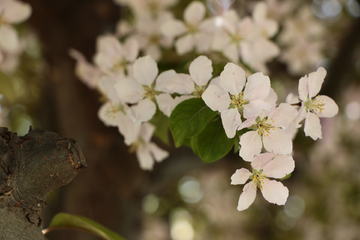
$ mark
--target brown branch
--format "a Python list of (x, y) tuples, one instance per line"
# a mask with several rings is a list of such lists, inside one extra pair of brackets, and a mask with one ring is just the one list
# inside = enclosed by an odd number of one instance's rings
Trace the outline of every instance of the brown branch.
[(18, 137), (15, 133), (9, 132), (7, 128), (0, 128), (0, 220), (1, 240), (14, 239), (20, 240), (23, 239), (46, 239), (42, 233), (40, 228), (41, 222), (40, 214), (42, 209), (46, 206), (45, 199), (48, 194), (53, 190), (63, 185), (67, 184), (82, 170), (86, 167), (86, 163), (81, 151), (73, 139), (62, 138), (54, 132), (47, 132), (40, 129), (30, 130), (28, 134), (23, 137)]

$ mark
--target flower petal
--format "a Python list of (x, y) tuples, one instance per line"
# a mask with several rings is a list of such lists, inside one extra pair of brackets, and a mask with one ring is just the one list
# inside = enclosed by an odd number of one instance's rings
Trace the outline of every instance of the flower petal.
[(114, 87), (120, 99), (125, 102), (130, 103), (137, 103), (141, 98), (143, 93), (143, 89), (141, 85), (134, 79), (130, 78), (125, 78), (120, 81), (114, 85)]
[(232, 108), (221, 112), (221, 118), (224, 129), (226, 134), (228, 138), (233, 138), (235, 135), (237, 129), (241, 123), (241, 118), (240, 114), (237, 109), (233, 108)]
[(175, 46), (177, 54), (182, 55), (183, 55), (187, 53), (192, 51), (195, 45), (195, 39), (193, 35), (188, 34), (184, 36), (179, 38), (175, 43)]
[(237, 210), (240, 211), (247, 209), (254, 201), (256, 196), (256, 188), (255, 186), (251, 181), (244, 186), (243, 191), (240, 196), (239, 199), (238, 203)]
[(194, 97), (195, 96), (190, 96), (184, 95), (179, 97), (175, 97), (174, 100), (170, 95), (170, 94), (163, 93), (156, 96), (155, 97), (160, 111), (162, 111), (166, 116), (170, 117), (171, 114), (174, 108), (181, 102), (190, 98)]
[(156, 162), (160, 162), (162, 161), (169, 156), (169, 153), (166, 151), (160, 148), (155, 144), (151, 142), (149, 144), (149, 149), (152, 154), (154, 157), (156, 161)]
[(149, 86), (153, 83), (155, 79), (158, 74), (158, 70), (157, 63), (149, 56), (144, 56), (146, 57), (141, 57), (137, 59), (134, 63), (133, 68), (133, 73), (136, 80), (143, 85)]
[(2, 16), (1, 17), (8, 23), (14, 24), (19, 23), (24, 21), (30, 17), (32, 11), (31, 7), (28, 3), (24, 3), (20, 1), (7, 1), (7, 3), (5, 9), (4, 8), (2, 13), (1, 11)]
[(193, 94), (192, 93), (194, 90), (194, 83), (189, 74), (180, 74), (176, 74), (170, 78), (166, 84), (166, 90), (167, 88), (170, 93), (189, 94)]
[(263, 141), (264, 147), (267, 151), (272, 152), (278, 154), (290, 154), (292, 151), (293, 146), (292, 143), (290, 136), (283, 130), (279, 128), (276, 128), (269, 131), (271, 132), (267, 135), (263, 134)]
[(249, 104), (243, 105), (244, 112), (243, 116), (246, 118), (251, 118), (259, 115), (262, 110), (264, 109), (268, 111), (270, 111), (271, 107), (271, 105), (266, 102), (262, 100), (253, 100), (248, 103)]
[(198, 1), (193, 1), (195, 2), (191, 2), (186, 8), (184, 12), (184, 19), (187, 24), (191, 24), (193, 26), (197, 26), (202, 19), (204, 18), (206, 11), (204, 4)]
[(222, 51), (223, 55), (231, 61), (237, 63), (239, 62), (240, 54), (239, 55), (239, 50), (236, 44), (230, 42), (224, 47)]
[(311, 98), (315, 96), (319, 93), (325, 77), (326, 75), (326, 71), (323, 67), (319, 67), (317, 71), (309, 74), (308, 77), (308, 83), (309, 97), (311, 97)]
[(247, 169), (245, 168), (240, 168), (242, 169), (237, 169), (235, 173), (231, 176), (231, 185), (246, 184), (244, 183), (248, 180), (252, 173)]
[(190, 75), (194, 81), (198, 86), (201, 86), (206, 85), (211, 78), (213, 69), (211, 60), (205, 56), (200, 56), (196, 58), (196, 59), (192, 61), (190, 65), (189, 70)]
[(319, 95), (321, 96), (316, 97), (316, 100), (319, 100), (325, 104), (323, 110), (317, 113), (318, 116), (321, 117), (331, 117), (335, 116), (338, 112), (338, 107), (334, 100), (329, 97), (324, 95)]
[(243, 134), (240, 138), (240, 144), (241, 146), (239, 154), (245, 161), (251, 161), (253, 160), (255, 155), (259, 154), (261, 152), (262, 144), (260, 135), (255, 131), (250, 131)]
[(154, 160), (147, 145), (139, 145), (136, 149), (136, 155), (138, 159), (139, 163), (141, 169), (146, 170), (153, 170)]
[(187, 31), (185, 24), (182, 21), (178, 20), (169, 20), (162, 24), (162, 25), (160, 30), (162, 34), (166, 36), (167, 37), (173, 38), (178, 36), (181, 35)]
[(262, 169), (273, 159), (275, 155), (272, 153), (267, 152), (262, 154), (257, 155), (251, 163), (252, 168), (258, 170), (258, 171)]
[(118, 123), (118, 129), (120, 133), (124, 136), (124, 140), (125, 144), (129, 146), (137, 140), (140, 130), (140, 125), (135, 125), (133, 121), (127, 116), (120, 112), (118, 118), (119, 116)]
[(273, 203), (279, 205), (283, 205), (285, 204), (288, 197), (289, 193), (288, 189), (280, 182), (274, 180), (264, 179), (263, 180), (262, 189), (261, 189), (263, 196), (268, 202)]
[(167, 89), (167, 84), (172, 77), (175, 76), (176, 72), (175, 71), (171, 69), (172, 70), (163, 71), (165, 72), (160, 73), (156, 80), (155, 90), (158, 91), (165, 92), (169, 92), (168, 87)]
[(210, 84), (207, 89), (206, 89), (202, 95), (202, 98), (208, 107), (214, 111), (218, 111), (220, 112), (224, 111), (229, 108), (230, 100), (228, 93), (223, 89), (219, 87), (215, 84)]
[(110, 101), (108, 101), (101, 106), (98, 112), (98, 116), (101, 121), (107, 126), (118, 126), (118, 117), (119, 109), (118, 111), (115, 105)]
[(137, 41), (133, 38), (129, 38), (124, 44), (123, 48), (124, 50), (124, 58), (129, 62), (134, 62), (137, 56), (138, 56), (139, 50), (139, 45)]
[(140, 123), (149, 121), (154, 115), (156, 111), (156, 104), (152, 101), (148, 99), (142, 99), (144, 100), (140, 100), (138, 104), (132, 107), (131, 107), (135, 121), (135, 123), (139, 124)]
[(274, 120), (273, 125), (277, 127), (287, 127), (291, 121), (292, 122), (298, 115), (298, 111), (293, 107), (289, 104), (285, 103), (281, 103), (278, 107), (273, 110), (268, 114), (268, 118)]
[(243, 69), (233, 63), (227, 63), (224, 68), (220, 75), (220, 83), (224, 88), (226, 90), (231, 94), (234, 95), (239, 94), (242, 90), (245, 84), (245, 73)]
[(322, 133), (320, 121), (319, 117), (314, 113), (308, 112), (306, 116), (304, 128), (304, 131), (306, 136), (310, 136), (313, 140), (317, 140), (319, 137), (321, 140), (322, 136)]
[(309, 93), (308, 88), (308, 80), (307, 76), (300, 78), (298, 87), (299, 99), (302, 101), (306, 101)]
[(1, 26), (0, 24), (0, 49), (5, 50), (9, 52), (14, 52), (18, 49), (19, 45), (19, 42), (18, 35), (15, 29), (11, 26), (6, 24), (2, 24)]
[(247, 100), (263, 100), (269, 95), (270, 89), (270, 78), (262, 73), (258, 72), (248, 77), (244, 92), (244, 98)]
[(263, 174), (267, 175), (268, 177), (277, 178), (282, 178), (294, 171), (295, 166), (295, 162), (291, 156), (289, 155), (278, 155), (271, 161), (263, 167)]

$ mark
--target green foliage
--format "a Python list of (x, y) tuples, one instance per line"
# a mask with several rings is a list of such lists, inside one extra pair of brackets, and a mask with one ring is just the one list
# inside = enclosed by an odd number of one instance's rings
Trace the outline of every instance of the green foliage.
[(64, 213), (58, 213), (53, 219), (49, 228), (49, 232), (53, 228), (73, 228), (75, 229), (87, 231), (92, 233), (106, 240), (125, 240), (124, 238), (115, 233), (101, 225), (87, 218), (80, 216), (72, 215)]
[(200, 133), (192, 138), (192, 146), (194, 151), (203, 161), (207, 163), (215, 161), (220, 159), (226, 155), (231, 149), (234, 144), (234, 139), (229, 139), (226, 134), (222, 125), (221, 119), (222, 118), (218, 117), (208, 124), (204, 130)]
[(169, 124), (170, 130), (173, 136), (176, 147), (180, 147), (185, 139), (190, 138), (198, 134), (204, 130), (208, 123), (209, 123), (217, 116), (217, 112), (212, 111), (204, 102), (202, 99), (193, 98), (184, 101), (177, 105), (171, 114)]

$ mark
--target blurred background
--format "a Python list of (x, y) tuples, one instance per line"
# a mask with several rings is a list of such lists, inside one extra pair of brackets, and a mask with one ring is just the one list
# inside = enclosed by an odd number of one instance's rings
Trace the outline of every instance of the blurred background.
[[(202, 240), (309, 239), (360, 239), (360, 33), (360, 2), (355, 0), (268, 1), (268, 14), (279, 22), (280, 30), (287, 29), (286, 17), (290, 16), (301, 21), (300, 13), (301, 6), (308, 5), (313, 17), (322, 30), (309, 37), (311, 42), (299, 47), (305, 55), (307, 49), (318, 57), (314, 61), (304, 57), (303, 69), (290, 65), (292, 55), (283, 55), (268, 64), (272, 86), (278, 94), (280, 102), (284, 101), (289, 92), (297, 93), (298, 78), (324, 65), (328, 72), (321, 93), (334, 99), (339, 107), (339, 115), (330, 119), (322, 119), (323, 139), (315, 142), (300, 130), (294, 141), (294, 158), (297, 166), (291, 177), (283, 181), (291, 193), (285, 206), (271, 205), (259, 194), (251, 208), (240, 213), (235, 209), (243, 186), (230, 186), (230, 176), (239, 168), (248, 167), (238, 154), (232, 152), (223, 159), (214, 163), (205, 164), (189, 149), (183, 147), (176, 149), (172, 141), (168, 146), (157, 140), (158, 145), (170, 152), (170, 157), (156, 166), (152, 172), (140, 170), (135, 154), (129, 151), (117, 129), (106, 127), (97, 117), (101, 95), (96, 91), (90, 89), (75, 76), (75, 61), (69, 55), (69, 48), (78, 49), (90, 62), (94, 54), (97, 36), (109, 32), (114, 32), (118, 22), (129, 11), (110, 0), (65, 0), (59, 1), (37, 0), (22, 0), (32, 6), (32, 15), (26, 22), (15, 26), (23, 43), (23, 50), (15, 60), (9, 55), (0, 66), (0, 124), (23, 136), (28, 132), (29, 126), (42, 128), (76, 140), (83, 152), (89, 166), (69, 184), (52, 192), (47, 199), (47, 206), (43, 212), (43, 228), (47, 227), (55, 213), (62, 212), (85, 216), (104, 225), (129, 240)], [(47, 234), (49, 240), (68, 239), (81, 240), (98, 238), (87, 233), (70, 230), (59, 230)], [(243, 15), (248, 14), (256, 1), (235, 0), (232, 6)], [(180, 13), (190, 1), (179, 1), (173, 10)], [(221, 0), (205, 1), (211, 15), (214, 4)], [(281, 51), (287, 52), (290, 46), (280, 43)], [(309, 30), (313, 23), (305, 22), (304, 28)], [(318, 52), (312, 49), (313, 42)], [(307, 65), (311, 60), (316, 63)]]

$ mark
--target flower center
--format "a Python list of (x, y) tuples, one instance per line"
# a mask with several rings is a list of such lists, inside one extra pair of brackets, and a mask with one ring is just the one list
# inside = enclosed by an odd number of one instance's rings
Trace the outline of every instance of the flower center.
[(207, 87), (207, 85), (204, 85), (200, 86), (195, 84), (195, 87), (193, 93), (192, 91), (192, 95), (193, 95), (197, 98), (201, 98), (202, 94), (203, 94)]
[(270, 133), (271, 130), (275, 129), (275, 126), (271, 124), (275, 123), (274, 122), (274, 120), (272, 119), (269, 120), (268, 117), (263, 118), (265, 119), (260, 120), (259, 116), (256, 120), (257, 123), (256, 124), (255, 128), (256, 128), (259, 135), (262, 136), (267, 137)]
[(126, 65), (127, 65), (126, 61), (123, 60), (119, 60), (121, 61), (116, 61), (118, 62), (114, 63), (111, 69), (113, 71), (121, 70), (125, 69)]
[(152, 101), (155, 101), (155, 97), (156, 93), (154, 87), (151, 85), (147, 86), (143, 85), (143, 93), (142, 98), (146, 98)]
[(111, 118), (115, 119), (116, 117), (116, 113), (120, 112), (124, 112), (122, 113), (126, 114), (124, 108), (125, 107), (121, 104), (113, 105), (115, 104), (111, 103), (110, 104), (106, 110), (106, 114)]
[(243, 111), (243, 105), (248, 104), (249, 102), (249, 101), (243, 98), (243, 92), (240, 93), (236, 95), (230, 95), (230, 99), (231, 99), (229, 108), (237, 108), (240, 113), (244, 112)]
[(254, 169), (253, 168), (253, 172), (251, 176), (250, 175), (250, 179), (252, 179), (252, 186), (255, 185), (255, 189), (260, 188), (262, 191), (262, 184), (264, 184), (264, 179), (268, 179), (267, 176), (268, 175), (262, 174), (263, 170), (262, 169), (258, 171)]
[(242, 42), (242, 37), (237, 33), (233, 34), (231, 36), (231, 42), (234, 44), (238, 44), (241, 40)]
[(198, 27), (191, 24), (188, 24), (187, 27), (189, 33), (192, 34), (196, 34), (198, 30), (197, 28)]
[(152, 34), (151, 36), (150, 34), (149, 41), (150, 43), (154, 44), (158, 44), (160, 41), (160, 37), (156, 34)]
[(308, 98), (305, 102), (304, 104), (305, 108), (305, 111), (308, 112), (316, 113), (317, 114), (322, 112), (325, 108), (324, 109), (325, 104), (323, 100), (320, 96), (318, 96), (313, 99)]

